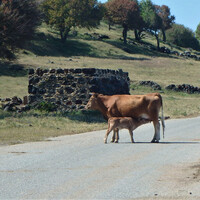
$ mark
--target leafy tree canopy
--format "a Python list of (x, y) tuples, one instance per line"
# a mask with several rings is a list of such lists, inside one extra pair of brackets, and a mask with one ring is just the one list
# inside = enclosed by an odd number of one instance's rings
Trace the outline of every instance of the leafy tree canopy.
[(0, 27), (0, 57), (11, 59), (14, 58), (13, 55), (14, 50), (18, 47), (21, 47), (24, 42), (32, 37), (34, 33), (37, 26), (39, 25), (40, 21), (40, 13), (38, 7), (38, 6), (35, 0), (4, 0), (0, 1), (0, 22), (1, 20)]
[(199, 25), (197, 27), (195, 34), (197, 39), (200, 40), (200, 22)]
[(158, 31), (162, 26), (162, 21), (161, 17), (157, 14), (156, 9), (152, 2), (150, 1), (152, 0), (142, 0), (140, 3), (140, 5), (141, 15), (145, 23), (145, 28), (149, 31)]
[(138, 27), (139, 17), (139, 9), (137, 1), (129, 0), (111, 0), (106, 3), (106, 7), (107, 11), (106, 13), (106, 17), (108, 21), (114, 24), (119, 24), (123, 26), (123, 33), (124, 43), (126, 43), (127, 32), (129, 28), (132, 29)]
[(97, 0), (45, 0), (42, 5), (42, 9), (43, 9), (45, 15), (45, 19), (46, 23), (54, 27), (60, 32), (60, 36), (62, 41), (65, 42), (72, 27), (84, 27), (88, 28), (95, 27), (100, 24), (99, 23), (103, 16), (103, 10), (101, 4), (98, 3)]
[(141, 16), (143, 20), (145, 25), (144, 26), (146, 31), (150, 32), (152, 34), (156, 37), (157, 43), (157, 47), (159, 50), (159, 41), (158, 32), (162, 27), (162, 20), (161, 18), (156, 11), (156, 7), (155, 6), (151, 1), (152, 0), (142, 0), (140, 3), (140, 8)]
[(156, 13), (159, 15), (162, 20), (162, 26), (161, 28), (163, 36), (163, 41), (166, 41), (166, 37), (165, 32), (167, 29), (171, 28), (171, 26), (174, 22), (175, 18), (175, 16), (171, 15), (170, 10), (170, 8), (168, 6), (164, 5), (161, 6), (155, 5)]

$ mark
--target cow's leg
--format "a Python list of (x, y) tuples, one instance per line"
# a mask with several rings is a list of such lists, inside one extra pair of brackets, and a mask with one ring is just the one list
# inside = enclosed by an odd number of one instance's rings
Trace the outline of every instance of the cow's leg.
[(113, 130), (113, 135), (110, 142), (113, 143), (115, 140), (115, 130)]
[(154, 143), (159, 143), (160, 137), (160, 124), (158, 120), (154, 121), (153, 121), (155, 132), (154, 136), (151, 142)]
[(131, 142), (134, 143), (133, 135), (133, 131), (129, 129), (129, 133), (131, 138)]
[(119, 129), (117, 127), (115, 130), (115, 143), (118, 143), (119, 137)]

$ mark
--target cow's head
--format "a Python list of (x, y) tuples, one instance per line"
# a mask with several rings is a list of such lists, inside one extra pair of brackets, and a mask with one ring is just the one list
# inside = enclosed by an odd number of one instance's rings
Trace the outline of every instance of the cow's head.
[(92, 95), (89, 100), (86, 106), (84, 107), (87, 109), (97, 110), (99, 107), (98, 103), (97, 98), (99, 94), (97, 93), (92, 93)]

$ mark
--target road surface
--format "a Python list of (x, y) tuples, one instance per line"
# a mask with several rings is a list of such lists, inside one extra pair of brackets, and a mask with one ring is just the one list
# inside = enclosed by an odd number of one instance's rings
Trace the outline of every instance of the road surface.
[(39, 142), (0, 147), (0, 200), (11, 199), (200, 199), (200, 117), (197, 118), (173, 120), (167, 120), (165, 138), (158, 144), (149, 143), (153, 137), (153, 128), (152, 124), (146, 124), (135, 130), (134, 137), (136, 143), (131, 144), (129, 135), (127, 130), (120, 131), (120, 142), (116, 144), (109, 143), (104, 145), (103, 138), (106, 130), (75, 135), (53, 138), (51, 138), (44, 142)]

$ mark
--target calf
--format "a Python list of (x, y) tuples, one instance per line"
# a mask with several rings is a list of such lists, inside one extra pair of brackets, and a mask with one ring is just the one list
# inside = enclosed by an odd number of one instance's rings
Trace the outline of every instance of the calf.
[[(104, 138), (104, 143), (107, 143), (107, 139), (109, 134), (112, 130), (114, 131), (113, 136), (116, 135), (115, 142), (118, 142), (118, 136), (119, 138), (118, 131), (120, 129), (128, 129), (131, 138), (131, 142), (134, 143), (133, 134), (133, 130), (134, 130), (139, 126), (146, 123), (150, 122), (150, 120), (141, 118), (135, 119), (136, 118), (126, 117), (112, 117), (108, 119), (108, 128), (106, 134)], [(114, 139), (115, 138), (111, 139), (114, 140)]]

